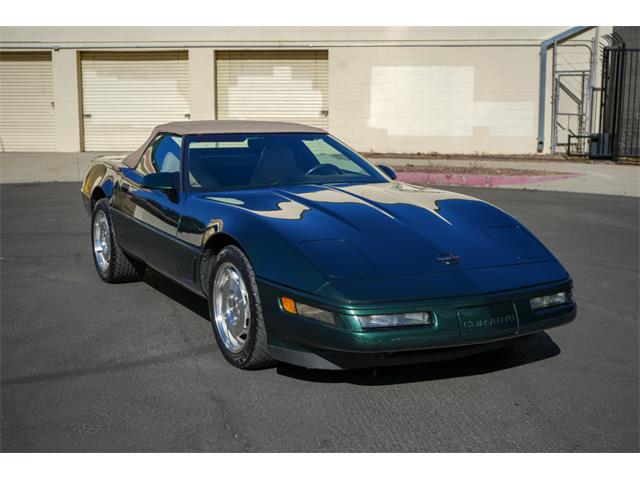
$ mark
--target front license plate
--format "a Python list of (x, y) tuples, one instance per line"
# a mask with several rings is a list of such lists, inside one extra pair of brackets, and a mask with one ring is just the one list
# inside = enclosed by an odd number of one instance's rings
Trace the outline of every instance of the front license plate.
[(516, 334), (518, 327), (518, 322), (515, 309), (513, 303), (501, 303), (474, 307), (462, 308), (458, 309), (458, 317), (463, 340), (484, 339), (506, 336)]

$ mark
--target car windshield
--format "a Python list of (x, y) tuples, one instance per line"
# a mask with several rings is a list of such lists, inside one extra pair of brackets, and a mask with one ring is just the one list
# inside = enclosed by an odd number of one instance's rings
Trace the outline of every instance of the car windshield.
[(187, 137), (184, 145), (189, 184), (193, 190), (226, 190), (263, 187), (281, 185), (347, 183), (379, 183), (388, 181), (379, 171), (355, 152), (328, 134), (300, 133), (267, 133), (263, 134), (235, 134), (201, 135)]

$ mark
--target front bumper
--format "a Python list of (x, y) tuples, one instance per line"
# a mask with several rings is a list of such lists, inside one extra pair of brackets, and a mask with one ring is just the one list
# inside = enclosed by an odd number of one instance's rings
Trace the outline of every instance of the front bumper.
[[(270, 349), (273, 356), (282, 361), (310, 368), (339, 369), (403, 364), (460, 357), (499, 347), (518, 338), (567, 323), (575, 318), (577, 311), (575, 302), (532, 312), (530, 298), (572, 288), (571, 280), (532, 287), (478, 296), (470, 296), (432, 300), (373, 304), (333, 304), (325, 299), (308, 295), (263, 281), (258, 282)], [(516, 324), (510, 329), (489, 329), (479, 335), (468, 336), (463, 333), (459, 312), (464, 308), (511, 303), (516, 316)], [(428, 311), (435, 315), (436, 321), (434, 327), (420, 326), (395, 327), (363, 330), (355, 316), (364, 315)], [(278, 299), (283, 295), (334, 313), (336, 326), (286, 313), (281, 309)]]

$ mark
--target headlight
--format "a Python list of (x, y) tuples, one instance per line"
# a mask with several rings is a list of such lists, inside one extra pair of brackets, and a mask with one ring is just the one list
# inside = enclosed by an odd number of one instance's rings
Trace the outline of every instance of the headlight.
[(530, 305), (532, 310), (537, 310), (549, 307), (554, 306), (565, 304), (573, 302), (573, 297), (571, 292), (559, 292), (555, 294), (532, 298), (530, 301)]
[(280, 300), (281, 308), (287, 312), (296, 315), (316, 320), (333, 325), (335, 325), (335, 319), (333, 313), (328, 311), (317, 308), (309, 305), (294, 301), (294, 300), (287, 297), (281, 297)]
[(416, 325), (422, 325), (430, 327), (434, 327), (433, 315), (429, 312), (419, 312), (415, 313), (409, 313), (382, 315), (375, 315), (359, 316), (357, 317), (363, 329), (364, 328), (373, 328), (394, 327)]

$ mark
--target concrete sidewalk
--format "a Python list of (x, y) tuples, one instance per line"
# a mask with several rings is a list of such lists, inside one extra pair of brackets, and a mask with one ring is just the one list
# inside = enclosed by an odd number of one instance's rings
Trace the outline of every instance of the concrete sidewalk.
[[(640, 166), (615, 164), (610, 162), (588, 163), (540, 161), (469, 160), (443, 159), (431, 160), (391, 158), (376, 158), (372, 160), (376, 164), (386, 164), (395, 167), (407, 165), (420, 166), (475, 167), (479, 166), (494, 169), (506, 169), (535, 170), (560, 173), (562, 175), (542, 175), (530, 178), (531, 182), (523, 181), (522, 177), (502, 176), (495, 176), (491, 184), (491, 188), (507, 188), (572, 192), (577, 193), (588, 193), (631, 196), (640, 197)], [(469, 186), (487, 186), (475, 184), (471, 181), (463, 183), (453, 181), (449, 184)], [(400, 175), (404, 181), (411, 181), (410, 176)]]
[(83, 181), (86, 174), (92, 163), (104, 156), (113, 155), (123, 156), (127, 153), (119, 152), (89, 152), (67, 153), (39, 152), (10, 153), (4, 152), (0, 154), (0, 183), (29, 183)]
[[(370, 161), (376, 164), (385, 164), (395, 167), (404, 165), (425, 166), (473, 167), (480, 166), (493, 169), (514, 169), (558, 172), (567, 175), (543, 176), (538, 177), (529, 175), (526, 179), (509, 176), (493, 176), (482, 183), (475, 184), (471, 181), (460, 183), (459, 179), (443, 176), (435, 183), (439, 185), (490, 186), (496, 188), (508, 188), (573, 192), (631, 196), (640, 197), (640, 166), (614, 164), (609, 162), (591, 163), (542, 161), (470, 160), (442, 159), (428, 160), (409, 158), (382, 158), (377, 156)], [(22, 183), (64, 181), (82, 181), (91, 164), (106, 156), (124, 156), (122, 152), (84, 152), (80, 153), (0, 153), (0, 183)], [(408, 177), (403, 174), (400, 178), (408, 182), (414, 177)]]

